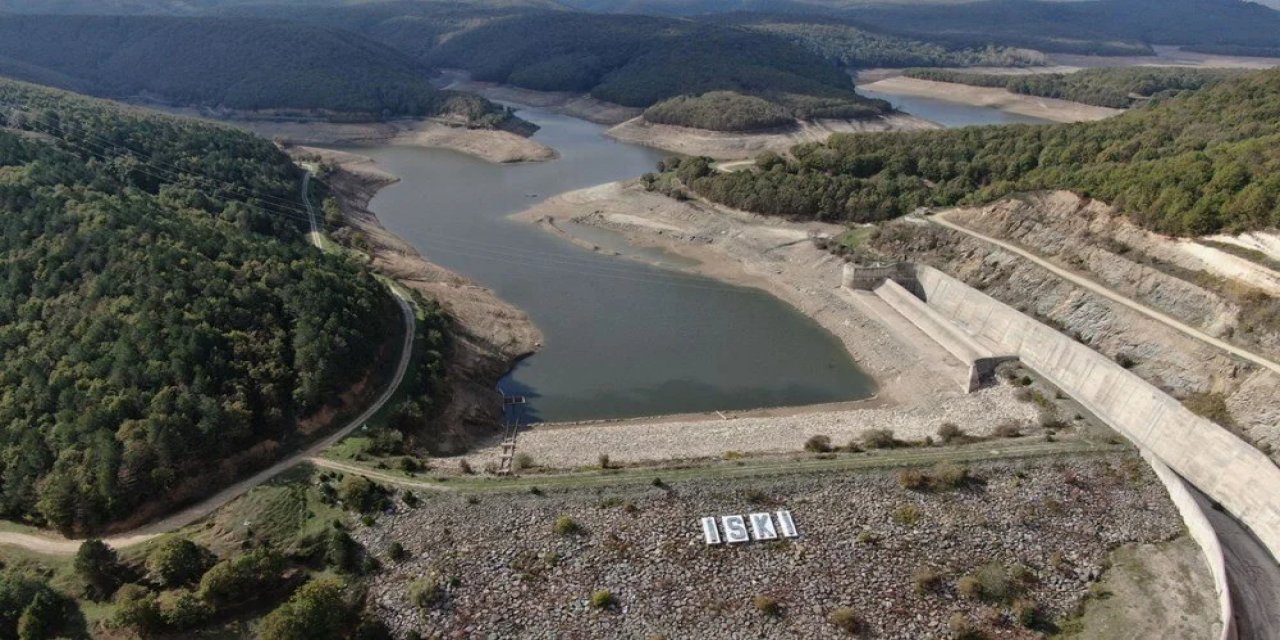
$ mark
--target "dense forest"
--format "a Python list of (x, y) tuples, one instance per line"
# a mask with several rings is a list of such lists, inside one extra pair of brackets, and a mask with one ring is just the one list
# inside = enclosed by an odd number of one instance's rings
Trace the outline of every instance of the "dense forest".
[[(1147, 228), (1177, 235), (1270, 228), (1280, 225), (1280, 68), (1223, 81), (1203, 90), (1161, 100), (1103, 121), (1056, 125), (1009, 125), (908, 133), (835, 134), (826, 142), (794, 146), (790, 160), (769, 153), (758, 159), (755, 171), (714, 173), (707, 158), (668, 161), (664, 168), (694, 191), (716, 202), (752, 211), (799, 218), (863, 222), (897, 217), (920, 207), (985, 202), (1020, 190), (1069, 189), (1111, 202)], [(646, 181), (655, 186), (665, 184), (649, 176)]]
[(353, 34), (325, 28), (263, 19), (93, 16), (0, 16), (0, 72), (16, 78), (107, 97), (147, 97), (182, 105), (214, 106), (240, 110), (282, 109), (326, 111), (364, 119), (395, 115), (455, 114), (484, 125), (497, 125), (507, 117), (506, 111), (477, 96), (439, 91), (429, 83), (429, 72), (421, 63), (401, 53)]
[(1044, 55), (1036, 51), (983, 44), (973, 48), (944, 46), (937, 43), (888, 35), (869, 30), (851, 21), (831, 16), (795, 15), (748, 13), (705, 16), (701, 19), (779, 36), (841, 66), (857, 68), (888, 67), (956, 67), (981, 65), (996, 66), (1032, 66), (1044, 63)]
[(331, 402), (336, 394), (367, 375), (378, 352), (398, 328), (399, 313), (391, 296), (361, 265), (316, 251), (303, 240), (301, 220), (268, 203), (297, 203), (300, 171), (269, 142), (230, 129), (119, 109), (104, 103), (11, 81), (0, 81), (0, 246), (0, 515), (80, 533), (120, 518), (205, 472), (225, 471), (237, 455), (265, 441), (285, 441), (295, 435), (296, 421)]
[(1013, 93), (1060, 99), (1113, 108), (1127, 108), (1153, 97), (1168, 97), (1176, 92), (1202, 89), (1225, 79), (1242, 75), (1247, 72), (1239, 70), (1188, 68), (1184, 67), (1144, 67), (1086, 69), (1067, 74), (985, 74), (939, 69), (909, 69), (903, 73), (909, 77), (928, 80), (1007, 89)]

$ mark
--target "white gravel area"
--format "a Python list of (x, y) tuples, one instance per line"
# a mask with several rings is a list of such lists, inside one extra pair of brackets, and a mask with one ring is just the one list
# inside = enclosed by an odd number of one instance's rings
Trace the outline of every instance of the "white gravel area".
[[(826, 434), (834, 444), (843, 445), (872, 429), (889, 429), (902, 440), (918, 440), (935, 435), (942, 424), (951, 421), (971, 435), (989, 435), (1003, 422), (1017, 422), (1030, 434), (1039, 428), (1036, 404), (1016, 399), (1014, 387), (1003, 384), (968, 395), (949, 397), (930, 405), (821, 411), (785, 416), (731, 418), (727, 420), (678, 420), (655, 418), (652, 422), (634, 421), (568, 426), (536, 426), (519, 436), (518, 452), (530, 454), (538, 465), (560, 468), (570, 468), (597, 464), (600, 454), (607, 454), (613, 462), (624, 463), (719, 457), (726, 452), (759, 453), (791, 452), (800, 450), (809, 436)], [(474, 451), (465, 457), (476, 467), (499, 460), (500, 449), (495, 446)]]

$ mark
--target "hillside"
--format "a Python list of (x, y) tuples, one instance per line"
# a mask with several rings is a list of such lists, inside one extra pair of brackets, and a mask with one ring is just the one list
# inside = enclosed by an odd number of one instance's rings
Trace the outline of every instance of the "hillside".
[[(1203, 234), (1280, 227), (1280, 68), (1223, 81), (1212, 87), (1167, 99), (1097, 122), (1041, 126), (1022, 125), (981, 127), (911, 133), (833, 136), (825, 143), (796, 146), (791, 161), (773, 155), (759, 158), (756, 171), (714, 174), (705, 158), (671, 163), (674, 176), (703, 196), (734, 207), (789, 217), (852, 221), (882, 220), (905, 214), (918, 207), (986, 202), (1019, 190), (1070, 189), (1110, 202), (1147, 228), (1173, 234)], [(656, 189), (664, 183), (650, 179)]]
[(910, 69), (903, 73), (908, 77), (927, 80), (1006, 89), (1013, 93), (1074, 101), (1086, 104), (1114, 108), (1127, 108), (1155, 96), (1168, 96), (1181, 91), (1199, 90), (1226, 79), (1242, 75), (1244, 71), (1216, 69), (1198, 69), (1178, 67), (1142, 67), (1086, 69), (1067, 74), (987, 74), (937, 69)]
[(478, 97), (439, 91), (430, 85), (427, 69), (401, 53), (346, 32), (288, 22), (241, 18), (185, 18), (150, 16), (0, 16), (0, 72), (16, 78), (107, 97), (146, 97), (169, 103), (246, 110), (317, 110), (350, 118), (377, 118), (389, 115), (455, 115), (493, 126), (507, 117), (501, 109)]
[(178, 501), (209, 490), (271, 457), (273, 449), (297, 436), (297, 421), (335, 403), (337, 395), (368, 376), (382, 345), (394, 337), (400, 312), (386, 290), (359, 264), (315, 251), (303, 238), (303, 220), (267, 203), (297, 203), (300, 171), (268, 141), (225, 128), (121, 110), (105, 103), (5, 80), (0, 87), (0, 251), (0, 426), (0, 516), (82, 533), (126, 517), (145, 504), (162, 499)]

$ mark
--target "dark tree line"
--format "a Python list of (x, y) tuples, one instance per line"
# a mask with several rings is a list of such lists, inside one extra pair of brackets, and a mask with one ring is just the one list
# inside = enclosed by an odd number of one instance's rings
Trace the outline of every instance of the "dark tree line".
[(716, 174), (703, 157), (669, 162), (665, 168), (698, 193), (723, 204), (758, 212), (799, 218), (864, 222), (896, 217), (920, 207), (985, 202), (1020, 190), (1069, 189), (1113, 203), (1143, 226), (1166, 233), (1190, 235), (1269, 228), (1280, 226), (1280, 70), (1268, 70), (1221, 82), (1209, 88), (1152, 103), (1100, 122), (1056, 125), (1010, 125), (896, 134), (835, 134), (825, 143), (794, 146), (791, 160), (768, 154), (758, 159), (756, 170)]
[(108, 105), (5, 80), (0, 83), (0, 104), (23, 106), (3, 109), (0, 133), (0, 471), (0, 514), (72, 532), (86, 532), (118, 518), (260, 442), (292, 438), (296, 419), (314, 412), (368, 372), (377, 352), (393, 332), (400, 314), (386, 290), (358, 263), (316, 252), (302, 239), (302, 220), (246, 204), (245, 195), (275, 202), (297, 202), (300, 171), (267, 141), (224, 128), (122, 111)]

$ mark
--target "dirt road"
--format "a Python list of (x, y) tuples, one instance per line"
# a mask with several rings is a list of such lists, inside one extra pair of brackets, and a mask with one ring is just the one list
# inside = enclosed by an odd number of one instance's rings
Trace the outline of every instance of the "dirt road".
[(1280, 374), (1280, 364), (1247, 350), (1223, 341), (1151, 308), (1134, 301), (1094, 281), (1058, 266), (1047, 260), (1013, 244), (978, 232), (948, 220), (944, 212), (926, 218), (931, 222), (978, 239), (1020, 256), (1049, 271), (1059, 277), (1085, 289), (1131, 309), (1187, 335)]

